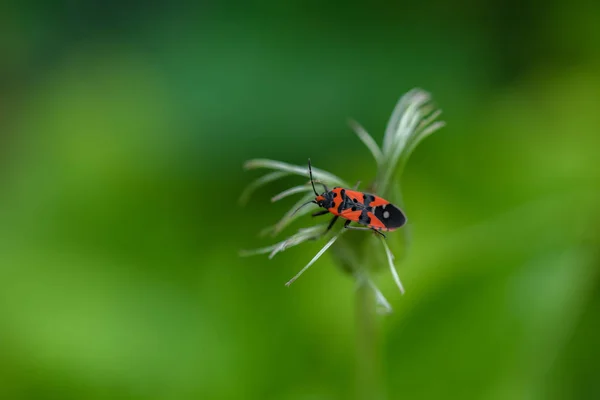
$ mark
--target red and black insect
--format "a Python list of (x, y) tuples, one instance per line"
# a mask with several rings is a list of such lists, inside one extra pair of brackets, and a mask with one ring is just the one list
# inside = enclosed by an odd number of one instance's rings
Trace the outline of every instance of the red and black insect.
[[(354, 190), (336, 187), (330, 191), (324, 183), (317, 182), (324, 186), (325, 192), (319, 195), (315, 189), (310, 160), (309, 158), (308, 162), (310, 179), (315, 195), (315, 199), (302, 205), (300, 208), (308, 204), (313, 203), (325, 209), (312, 214), (313, 217), (332, 213), (334, 216), (325, 232), (329, 231), (333, 226), (340, 216), (346, 220), (344, 227), (349, 229), (364, 230), (372, 230), (385, 237), (381, 231), (392, 231), (403, 226), (407, 220), (405, 214), (397, 207), (386, 200), (375, 195)], [(362, 227), (349, 226), (352, 221), (366, 226)]]

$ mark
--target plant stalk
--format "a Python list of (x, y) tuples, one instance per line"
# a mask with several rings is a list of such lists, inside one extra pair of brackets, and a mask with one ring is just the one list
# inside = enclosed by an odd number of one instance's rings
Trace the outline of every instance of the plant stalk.
[(380, 328), (376, 312), (376, 303), (373, 292), (369, 286), (365, 283), (360, 283), (357, 289), (356, 300), (356, 313), (357, 333), (356, 342), (357, 346), (356, 385), (356, 398), (359, 400), (382, 400), (385, 398), (382, 383)]

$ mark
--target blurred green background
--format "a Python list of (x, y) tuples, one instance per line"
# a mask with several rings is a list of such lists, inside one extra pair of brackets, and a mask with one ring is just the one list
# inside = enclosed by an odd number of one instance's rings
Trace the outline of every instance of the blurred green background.
[[(379, 142), (398, 97), (415, 86), (430, 90), (448, 125), (425, 141), (414, 153), (401, 180), (413, 238), (408, 258), (398, 267), (408, 294), (401, 297), (387, 271), (375, 278), (396, 311), (382, 320), (383, 382), (388, 399), (600, 399), (600, 260), (599, 255), (600, 127), (600, 2), (468, 1), (450, 3), (436, 0), (419, 4), (399, 2), (200, 2), (192, 6), (163, 1), (135, 2), (28, 1), (0, 6), (0, 393), (2, 399), (349, 399), (355, 395), (354, 283), (325, 256), (289, 289), (282, 285), (308, 261), (323, 243), (306, 243), (274, 257), (238, 258), (239, 249), (266, 246), (278, 239), (257, 237), (259, 230), (276, 222), (294, 200), (271, 204), (270, 196), (304, 180), (292, 177), (260, 190), (244, 209), (236, 203), (244, 186), (261, 173), (240, 168), (246, 158), (270, 158), (303, 165), (310, 156), (314, 164), (351, 182), (372, 180), (376, 168), (368, 152), (345, 124), (348, 117), (356, 118)], [(307, 216), (286, 232), (316, 223)]]

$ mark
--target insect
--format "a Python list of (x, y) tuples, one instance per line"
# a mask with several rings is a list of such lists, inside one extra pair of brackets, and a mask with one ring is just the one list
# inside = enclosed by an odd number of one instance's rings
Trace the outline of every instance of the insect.
[[(385, 237), (382, 231), (392, 231), (403, 226), (407, 220), (405, 214), (397, 207), (381, 197), (372, 194), (356, 191), (358, 183), (354, 189), (355, 190), (335, 187), (330, 191), (325, 184), (321, 182), (316, 182), (324, 186), (325, 192), (318, 194), (315, 188), (310, 161), (309, 158), (308, 162), (310, 179), (313, 190), (316, 196), (315, 199), (308, 202), (300, 206), (296, 211), (306, 205), (313, 203), (325, 209), (312, 214), (313, 217), (329, 214), (333, 214), (334, 216), (324, 233), (328, 232), (340, 217), (346, 219), (344, 227), (348, 229), (363, 230), (371, 230)], [(357, 222), (365, 227), (350, 226), (351, 222)]]

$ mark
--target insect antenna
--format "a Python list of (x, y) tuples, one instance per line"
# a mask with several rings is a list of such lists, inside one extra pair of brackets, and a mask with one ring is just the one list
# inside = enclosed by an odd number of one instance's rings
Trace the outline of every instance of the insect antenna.
[(311, 184), (314, 192), (317, 197), (318, 195), (318, 193), (317, 193), (315, 188), (312, 174), (311, 163), (310, 159), (309, 157), (308, 162), (309, 172)]
[(314, 199), (303, 204), (296, 209), (290, 216), (290, 217), (294, 215), (303, 207), (307, 205), (312, 203), (317, 204), (317, 203)]
[[(308, 163), (309, 169), (310, 179), (315, 195), (319, 196), (319, 195), (316, 191), (314, 183), (315, 182), (314, 178), (313, 180), (312, 171), (310, 159), (308, 159)], [(320, 181), (315, 181), (318, 183), (322, 185), (323, 185), (325, 192), (328, 192), (329, 190), (325, 183), (324, 183)]]

